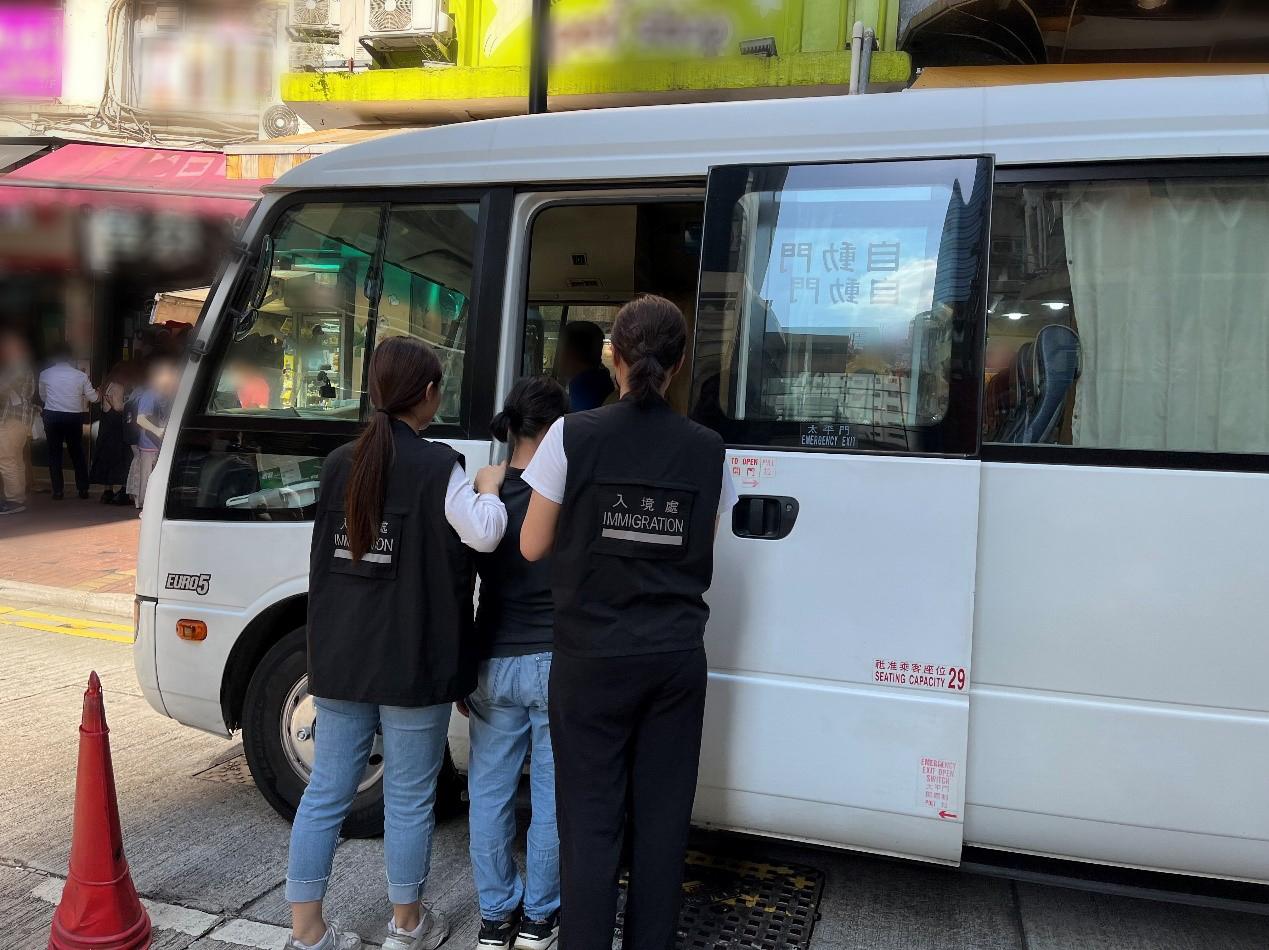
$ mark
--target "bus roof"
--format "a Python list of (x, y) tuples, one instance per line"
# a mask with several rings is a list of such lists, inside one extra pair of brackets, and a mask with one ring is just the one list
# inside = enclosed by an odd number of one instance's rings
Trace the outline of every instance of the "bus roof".
[(605, 109), (483, 120), (390, 135), (313, 158), (283, 176), (270, 190), (516, 183), (548, 183), (704, 177), (711, 165), (856, 160), (992, 153), (1002, 165), (1269, 154), (1269, 75), (1132, 79), (1002, 87), (916, 90), (887, 94)]

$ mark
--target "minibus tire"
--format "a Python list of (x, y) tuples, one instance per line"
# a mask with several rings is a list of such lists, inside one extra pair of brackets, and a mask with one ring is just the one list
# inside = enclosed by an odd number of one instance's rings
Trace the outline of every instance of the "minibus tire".
[[(284, 704), (296, 684), (307, 675), (306, 628), (300, 627), (287, 634), (266, 653), (252, 674), (245, 696), (242, 719), (244, 753), (252, 776), (259, 791), (274, 810), (289, 822), (293, 819), (306, 783), (291, 765), (283, 748), (280, 724)], [(383, 789), (381, 780), (358, 794), (341, 829), (342, 836), (348, 838), (365, 838), (381, 836), (383, 832)]]

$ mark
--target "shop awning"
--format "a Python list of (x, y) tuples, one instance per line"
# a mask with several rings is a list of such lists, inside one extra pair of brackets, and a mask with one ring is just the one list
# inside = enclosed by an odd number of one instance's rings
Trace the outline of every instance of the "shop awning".
[(183, 323), (191, 325), (195, 324), (210, 292), (210, 287), (185, 290), (172, 291), (156, 294), (154, 307), (151, 314), (151, 324)]
[(45, 205), (142, 208), (211, 216), (244, 216), (260, 196), (260, 188), (269, 182), (225, 179), (226, 160), (223, 153), (74, 143), (66, 145), (0, 178), (0, 207), (19, 205)]
[(0, 143), (0, 172), (35, 155), (48, 149), (48, 144), (43, 142), (33, 144), (29, 143)]
[(350, 145), (389, 135), (405, 129), (391, 126), (357, 126), (359, 127), (327, 129), (247, 143), (227, 146), (225, 150), (227, 158), (227, 176), (232, 182), (242, 179), (273, 181), (286, 172), (315, 156)]

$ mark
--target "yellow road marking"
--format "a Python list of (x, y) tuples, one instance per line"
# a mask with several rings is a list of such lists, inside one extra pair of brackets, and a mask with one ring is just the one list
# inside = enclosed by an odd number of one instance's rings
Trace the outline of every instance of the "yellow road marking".
[(103, 621), (93, 621), (0, 605), (0, 617), (6, 623), (16, 627), (85, 638), (128, 644), (135, 642), (131, 626)]
[(56, 621), (61, 625), (76, 627), (119, 631), (131, 633), (133, 628), (129, 625), (102, 621), (73, 618), (32, 610), (16, 608), (0, 605), (0, 614), (5, 614), (40, 620)]

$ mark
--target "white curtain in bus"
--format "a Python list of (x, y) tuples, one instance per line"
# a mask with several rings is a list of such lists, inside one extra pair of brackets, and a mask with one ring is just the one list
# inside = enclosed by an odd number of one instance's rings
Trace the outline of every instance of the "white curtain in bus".
[(1075, 186), (1061, 203), (1076, 322), (1082, 348), (1082, 374), (1076, 388), (1072, 441), (1078, 446), (1202, 451), (1269, 452), (1269, 187), (1260, 178), (1218, 182), (1153, 181), (1092, 183)]

